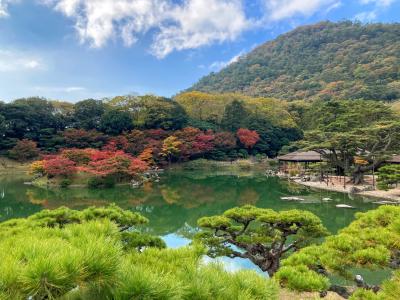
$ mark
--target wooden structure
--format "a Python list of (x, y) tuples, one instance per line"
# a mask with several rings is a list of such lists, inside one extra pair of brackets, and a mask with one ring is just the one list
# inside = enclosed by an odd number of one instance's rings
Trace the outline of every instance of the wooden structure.
[(290, 153), (285, 155), (279, 156), (277, 158), (279, 162), (279, 169), (281, 172), (288, 173), (292, 170), (296, 170), (301, 173), (308, 169), (308, 165), (311, 163), (318, 163), (324, 161), (324, 159), (321, 154), (315, 151), (298, 151)]
[(323, 160), (321, 154), (315, 151), (297, 151), (295, 152), (289, 153), (285, 155), (279, 156), (277, 158), (279, 162), (284, 162), (303, 163), (309, 163), (322, 162)]
[(391, 159), (386, 160), (386, 163), (395, 164), (400, 164), (400, 155), (396, 155), (390, 158)]

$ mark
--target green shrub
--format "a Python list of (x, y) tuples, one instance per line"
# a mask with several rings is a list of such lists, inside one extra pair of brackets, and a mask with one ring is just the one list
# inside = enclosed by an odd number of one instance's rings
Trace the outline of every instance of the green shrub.
[(329, 286), (329, 281), (327, 278), (312, 271), (303, 265), (300, 265), (295, 267), (285, 266), (281, 267), (279, 271), (276, 274), (274, 278), (285, 285), (288, 289), (299, 291), (322, 291), (326, 290)]
[(248, 151), (244, 149), (239, 149), (237, 153), (238, 153), (238, 157), (241, 158), (245, 159), (249, 157)]
[(72, 184), (72, 183), (71, 179), (65, 178), (66, 179), (62, 179), (60, 182), (60, 187), (62, 188), (66, 188)]
[(277, 299), (278, 287), (276, 283), (250, 271), (244, 271), (233, 273), (225, 271), (222, 266), (214, 264), (203, 264), (202, 259), (205, 249), (199, 245), (174, 249), (158, 249), (166, 246), (157, 238), (135, 232), (124, 232), (122, 229), (144, 223), (148, 220), (138, 214), (114, 206), (103, 208), (89, 208), (82, 211), (78, 211), (62, 208), (53, 211), (45, 210), (25, 219), (18, 219), (0, 223), (0, 299), (24, 300), (31, 297), (35, 300), (56, 299), (115, 299), (120, 300), (129, 299), (239, 299)]
[[(281, 269), (277, 273), (275, 279), (279, 281), (282, 286), (299, 291), (319, 291), (327, 289), (330, 284), (328, 277), (320, 274), (331, 275), (337, 275), (349, 279), (354, 279), (354, 275), (349, 271), (356, 268), (381, 269), (394, 267), (391, 263), (391, 258), (396, 257), (400, 250), (400, 207), (392, 206), (381, 206), (377, 209), (362, 213), (356, 213), (356, 219), (347, 227), (341, 230), (337, 235), (329, 237), (320, 245), (309, 246), (298, 251), (283, 261)], [(377, 294), (377, 298), (368, 291), (361, 290), (353, 295), (353, 299), (397, 299), (400, 292), (400, 273), (395, 273), (392, 279), (384, 283), (381, 291)]]
[(387, 190), (393, 186), (394, 185), (396, 185), (400, 183), (400, 165), (387, 165), (380, 168), (378, 174), (378, 188), (383, 190)]
[(89, 178), (87, 184), (89, 188), (100, 188), (98, 187), (110, 188), (114, 187), (116, 183), (115, 178), (114, 178), (111, 176), (107, 176), (105, 177), (93, 177)]
[(361, 289), (359, 289), (355, 291), (355, 293), (351, 295), (350, 300), (378, 300), (380, 299), (373, 291), (369, 290)]

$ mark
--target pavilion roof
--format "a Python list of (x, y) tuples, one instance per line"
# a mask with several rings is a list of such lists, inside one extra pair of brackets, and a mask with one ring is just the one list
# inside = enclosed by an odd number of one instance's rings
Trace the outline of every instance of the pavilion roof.
[(298, 162), (319, 162), (323, 161), (321, 154), (315, 151), (297, 151), (295, 152), (289, 153), (285, 155), (279, 156), (277, 157), (279, 161)]
[(400, 155), (395, 155), (393, 156), (387, 160), (385, 161), (388, 163), (400, 164)]

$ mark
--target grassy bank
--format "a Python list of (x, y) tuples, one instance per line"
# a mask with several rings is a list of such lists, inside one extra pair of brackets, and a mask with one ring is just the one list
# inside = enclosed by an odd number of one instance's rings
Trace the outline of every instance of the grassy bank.
[(20, 173), (27, 173), (29, 169), (29, 166), (31, 162), (25, 162), (23, 163), (3, 157), (0, 157), (0, 174)]
[(271, 161), (264, 159), (258, 160), (249, 158), (251, 159), (239, 159), (231, 162), (227, 161), (219, 161), (203, 159), (199, 159), (179, 164), (172, 165), (169, 169), (177, 169), (189, 171), (195, 171), (199, 170), (204, 171), (214, 171), (239, 172), (237, 173), (250, 171), (257, 172), (263, 172), (271, 167)]

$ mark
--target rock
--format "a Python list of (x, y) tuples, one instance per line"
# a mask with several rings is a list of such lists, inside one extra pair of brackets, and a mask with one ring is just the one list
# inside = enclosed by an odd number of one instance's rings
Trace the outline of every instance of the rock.
[(349, 205), (343, 204), (339, 204), (335, 206), (338, 208), (354, 208), (354, 207)]
[(304, 199), (302, 198), (297, 197), (293, 196), (289, 196), (291, 197), (281, 197), (281, 200), (292, 201), (304, 201)]
[(382, 200), (384, 201), (379, 201), (373, 202), (374, 204), (385, 205), (400, 205), (400, 202), (392, 201)]
[(370, 185), (366, 186), (364, 186), (362, 190), (363, 191), (372, 191), (376, 190), (374, 186)]
[(355, 187), (356, 186), (351, 186), (349, 189), (349, 193), (352, 194), (354, 194), (360, 192), (359, 188)]
[(324, 198), (323, 197), (322, 201), (332, 201), (332, 199), (328, 197)]

